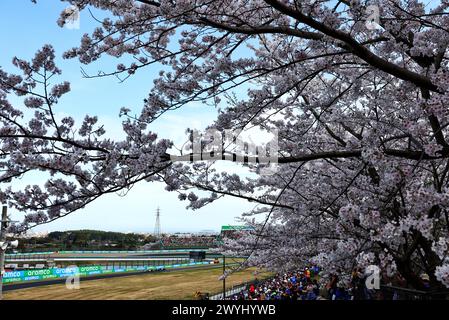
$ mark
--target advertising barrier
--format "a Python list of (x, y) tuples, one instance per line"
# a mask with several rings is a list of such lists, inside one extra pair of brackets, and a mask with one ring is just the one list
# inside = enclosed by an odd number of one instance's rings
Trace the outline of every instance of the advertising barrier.
[(92, 266), (69, 267), (65, 268), (54, 268), (16, 271), (5, 272), (3, 278), (3, 283), (21, 282), (26, 281), (45, 280), (55, 278), (64, 278), (75, 275), (86, 276), (102, 274), (116, 273), (136, 271), (157, 270), (175, 268), (199, 265), (203, 265), (210, 264), (210, 262), (193, 262), (189, 263), (172, 265), (150, 266), (122, 267), (116, 267), (98, 266), (100, 265)]

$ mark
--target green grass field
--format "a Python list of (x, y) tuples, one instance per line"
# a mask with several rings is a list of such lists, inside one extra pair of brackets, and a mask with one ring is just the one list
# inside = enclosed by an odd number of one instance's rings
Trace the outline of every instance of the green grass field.
[[(211, 269), (189, 270), (184, 270), (161, 273), (148, 273), (139, 275), (97, 280), (81, 281), (80, 289), (68, 290), (64, 284), (58, 284), (46, 286), (9, 291), (4, 292), (4, 298), (8, 300), (103, 300), (125, 300), (129, 299), (138, 300), (147, 300), (180, 299), (185, 300), (194, 299), (195, 292), (199, 291), (205, 293), (218, 293), (222, 288), (222, 282), (217, 279), (222, 273), (222, 268), (209, 268)], [(255, 279), (254, 269), (248, 269), (243, 271), (234, 273), (228, 277), (226, 283), (229, 288), (235, 285)], [(260, 279), (270, 276), (269, 273), (260, 273), (256, 276)]]

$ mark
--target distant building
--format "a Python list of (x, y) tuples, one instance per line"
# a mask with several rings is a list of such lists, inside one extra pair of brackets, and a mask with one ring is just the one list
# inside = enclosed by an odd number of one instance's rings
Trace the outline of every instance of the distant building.
[(181, 232), (177, 232), (173, 234), (172, 235), (172, 236), (179, 237), (190, 238), (194, 236), (194, 234), (190, 233)]
[(202, 236), (215, 236), (219, 235), (219, 232), (218, 232), (214, 230), (202, 230), (200, 231), (199, 231), (197, 235)]

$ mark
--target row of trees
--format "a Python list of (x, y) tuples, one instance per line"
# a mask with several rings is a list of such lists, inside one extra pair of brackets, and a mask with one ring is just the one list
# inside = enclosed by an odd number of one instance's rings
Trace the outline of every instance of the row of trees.
[[(124, 137), (119, 142), (103, 138), (104, 128), (95, 116), (87, 116), (80, 125), (69, 116), (57, 122), (53, 110), (61, 96), (70, 90), (68, 82), (50, 86), (49, 79), (62, 72), (54, 64), (54, 51), (50, 45), (45, 46), (31, 62), (13, 59), (23, 75), (10, 74), (0, 70), (1, 201), (26, 213), (24, 222), (14, 229), (19, 231), (60, 218), (87, 205), (102, 195), (123, 190), (139, 182), (162, 181), (194, 210), (227, 195), (258, 204), (254, 210), (246, 213), (247, 221), (257, 232), (224, 245), (228, 252), (250, 253), (249, 263), (277, 269), (292, 268), (313, 261), (329, 272), (349, 272), (354, 266), (379, 265), (385, 274), (404, 277), (411, 287), (422, 288), (420, 274), (428, 273), (432, 290), (442, 290), (449, 285), (448, 246), (449, 242), (448, 189), (449, 156), (448, 69), (449, 20), (447, 0), (435, 1), (430, 6), (421, 1), (377, 0), (376, 28), (367, 28), (369, 1), (281, 0), (132, 0), (66, 0), (82, 10), (92, 7), (108, 12), (110, 17), (101, 22), (91, 35), (84, 35), (79, 46), (65, 52), (64, 58), (78, 58), (81, 63), (90, 64), (108, 54), (120, 60), (115, 70), (106, 70), (98, 76), (116, 75), (126, 78), (155, 63), (164, 65), (138, 115), (122, 108)], [(173, 142), (159, 137), (148, 129), (149, 124), (172, 110), (181, 108), (191, 102), (201, 102), (218, 107), (219, 115), (209, 127), (219, 130), (256, 127), (269, 132), (277, 129), (279, 136), (279, 169), (271, 176), (258, 175), (261, 165), (249, 164), (257, 178), (247, 178), (214, 169), (214, 163), (200, 161), (195, 163), (172, 161), (169, 153)], [(45, 184), (17, 190), (6, 187), (16, 179), (33, 171), (44, 171), (50, 176)], [(8, 97), (14, 94), (24, 97), (25, 107), (12, 105)], [(262, 223), (253, 222), (252, 215), (266, 215)], [(68, 13), (62, 13), (59, 23), (63, 26)], [(131, 55), (135, 62), (125, 65)]]
[(53, 251), (68, 250), (135, 250), (147, 243), (152, 243), (156, 241), (155, 237), (131, 233), (127, 233), (111, 232), (95, 230), (74, 230), (70, 231), (59, 231), (51, 232), (45, 237), (20, 238), (18, 250), (23, 251), (44, 251), (49, 250)]

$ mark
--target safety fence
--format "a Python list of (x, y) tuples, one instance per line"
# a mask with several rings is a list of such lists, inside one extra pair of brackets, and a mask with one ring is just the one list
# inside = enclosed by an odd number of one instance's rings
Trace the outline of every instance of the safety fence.
[(192, 262), (188, 263), (153, 266), (146, 266), (124, 267), (119, 268), (112, 266), (87, 266), (60, 268), (37, 269), (31, 270), (25, 270), (5, 272), (3, 278), (3, 283), (11, 283), (27, 281), (46, 280), (60, 278), (66, 278), (72, 276), (86, 276), (104, 274), (144, 271), (155, 271), (167, 269), (185, 267), (210, 264), (210, 262)]
[(113, 250), (109, 251), (58, 251), (38, 252), (34, 252), (12, 253), (6, 254), (7, 257), (19, 256), (36, 255), (41, 255), (64, 254), (124, 254), (122, 253), (129, 254), (137, 254), (160, 253), (184, 252), (197, 251), (207, 251), (207, 249), (200, 249), (196, 248), (194, 249), (175, 249), (153, 250), (145, 250), (123, 251), (118, 250), (114, 251)]
[[(228, 297), (235, 295), (247, 289), (248, 288), (247, 284), (239, 284), (241, 285), (234, 286), (226, 291), (225, 296)], [(209, 296), (209, 300), (223, 300), (223, 293), (219, 293), (211, 296)]]
[(449, 290), (435, 291), (425, 291), (406, 288), (394, 286), (385, 285), (381, 285), (380, 290), (376, 293), (379, 295), (378, 299), (383, 300), (449, 300)]
[[(241, 283), (233, 286), (225, 291), (225, 297), (228, 298), (235, 295), (240, 293), (241, 292), (249, 289), (251, 285), (257, 286), (260, 283), (267, 280), (271, 278), (272, 277), (264, 277), (264, 278), (252, 280), (252, 281)], [(219, 292), (211, 294), (208, 294), (208, 300), (223, 300), (223, 292)]]

